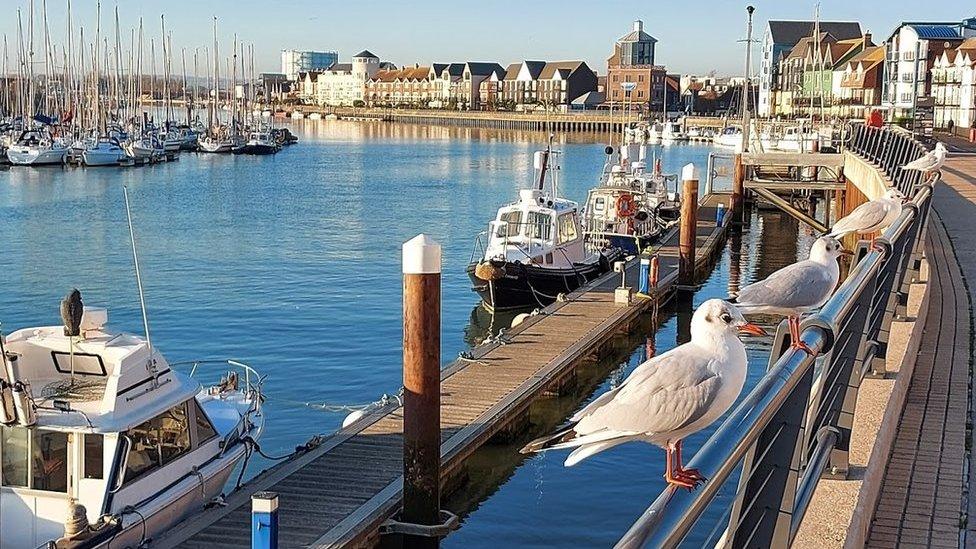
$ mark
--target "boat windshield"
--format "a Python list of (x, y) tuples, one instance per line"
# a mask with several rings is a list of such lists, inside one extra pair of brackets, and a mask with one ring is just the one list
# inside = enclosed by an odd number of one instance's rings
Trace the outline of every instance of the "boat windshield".
[(521, 221), (521, 216), (522, 212), (519, 210), (513, 210), (504, 212), (500, 215), (496, 230), (495, 237), (506, 238), (514, 237), (518, 235)]
[(529, 212), (527, 220), (527, 236), (534, 239), (550, 240), (551, 236), (552, 222), (551, 217), (548, 213), (538, 212)]
[(570, 213), (559, 216), (559, 243), (566, 243), (577, 239), (578, 233), (576, 223), (575, 214)]

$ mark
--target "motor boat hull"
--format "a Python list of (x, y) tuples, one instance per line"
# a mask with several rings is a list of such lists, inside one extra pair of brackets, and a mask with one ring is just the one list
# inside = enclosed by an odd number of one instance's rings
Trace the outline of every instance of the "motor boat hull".
[(244, 154), (257, 155), (268, 155), (277, 153), (279, 149), (274, 145), (262, 143), (249, 143), (244, 146), (242, 151)]
[(229, 141), (210, 141), (204, 140), (199, 142), (199, 150), (208, 153), (230, 153), (233, 149), (233, 143)]
[(87, 149), (82, 152), (82, 160), (85, 166), (117, 166), (125, 156), (125, 152), (122, 148), (113, 145), (108, 146), (100, 145), (93, 148)]
[(27, 146), (14, 145), (7, 150), (7, 157), (12, 164), (17, 165), (28, 165), (32, 166), (43, 165), (60, 165), (64, 164), (68, 149), (66, 148), (42, 148)]
[(491, 262), (501, 275), (490, 282), (480, 278), (477, 274), (478, 263), (469, 264), (467, 268), (468, 275), (473, 285), (473, 290), (477, 292), (486, 308), (497, 311), (534, 308), (548, 305), (554, 302), (558, 294), (566, 294), (612, 270), (613, 263), (623, 259), (625, 253), (619, 249), (608, 249), (584, 263), (576, 263), (573, 268), (552, 268), (525, 264), (518, 262)]

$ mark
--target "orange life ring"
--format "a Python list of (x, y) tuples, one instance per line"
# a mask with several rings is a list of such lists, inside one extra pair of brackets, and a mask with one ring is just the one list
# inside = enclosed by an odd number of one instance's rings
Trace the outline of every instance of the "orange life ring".
[(618, 216), (626, 218), (632, 217), (636, 214), (637, 206), (636, 202), (633, 196), (627, 192), (619, 196), (616, 202), (616, 209)]

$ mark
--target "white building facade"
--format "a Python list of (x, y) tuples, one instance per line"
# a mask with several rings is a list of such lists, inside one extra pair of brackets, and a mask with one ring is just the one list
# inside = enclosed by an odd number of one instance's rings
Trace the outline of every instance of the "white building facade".
[(318, 75), (315, 87), (315, 102), (320, 105), (337, 106), (356, 106), (365, 100), (366, 81), (375, 76), (381, 67), (380, 59), (366, 49), (354, 56), (351, 63), (341, 63), (333, 65), (331, 69), (324, 71)]

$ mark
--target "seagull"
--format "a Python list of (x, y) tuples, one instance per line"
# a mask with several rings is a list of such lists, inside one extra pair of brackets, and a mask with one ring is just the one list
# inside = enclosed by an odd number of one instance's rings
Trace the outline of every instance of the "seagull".
[(77, 289), (72, 289), (66, 297), (61, 301), (60, 311), (64, 327), (64, 336), (75, 337), (80, 336), (80, 326), (84, 312), (84, 306), (82, 300), (80, 291)]
[(840, 275), (840, 271), (837, 259), (841, 254), (849, 254), (833, 236), (825, 235), (817, 239), (811, 248), (809, 259), (792, 264), (778, 270), (765, 279), (746, 286), (730, 299), (745, 314), (757, 314), (768, 313), (788, 316), (792, 349), (801, 349), (812, 355), (812, 350), (799, 338), (799, 323), (800, 315), (820, 308), (828, 301), (837, 285)]
[(641, 441), (662, 447), (666, 453), (665, 478), (669, 485), (691, 490), (706, 479), (697, 469), (684, 468), (681, 462), (681, 440), (707, 427), (728, 410), (742, 390), (747, 372), (747, 352), (736, 334), (767, 335), (762, 328), (745, 320), (735, 305), (718, 299), (705, 301), (694, 313), (691, 326), (691, 341), (650, 359), (637, 367), (623, 383), (600, 396), (573, 416), (569, 426), (552, 435), (535, 440), (522, 448), (521, 453), (533, 453), (550, 449), (576, 448), (565, 460), (565, 466), (571, 466), (592, 455), (630, 441)]
[[(835, 238), (840, 238), (848, 234), (853, 233), (860, 235), (878, 232), (890, 226), (902, 212), (902, 205), (906, 200), (905, 195), (895, 188), (890, 188), (879, 198), (865, 203), (858, 206), (849, 214), (835, 223), (828, 235)], [(874, 239), (872, 236), (871, 245), (875, 249)]]
[(941, 169), (948, 155), (948, 151), (942, 142), (938, 142), (933, 150), (927, 153), (921, 157), (909, 163), (902, 167), (903, 170), (914, 170), (923, 172), (926, 176), (925, 180), (927, 181), (929, 175)]

